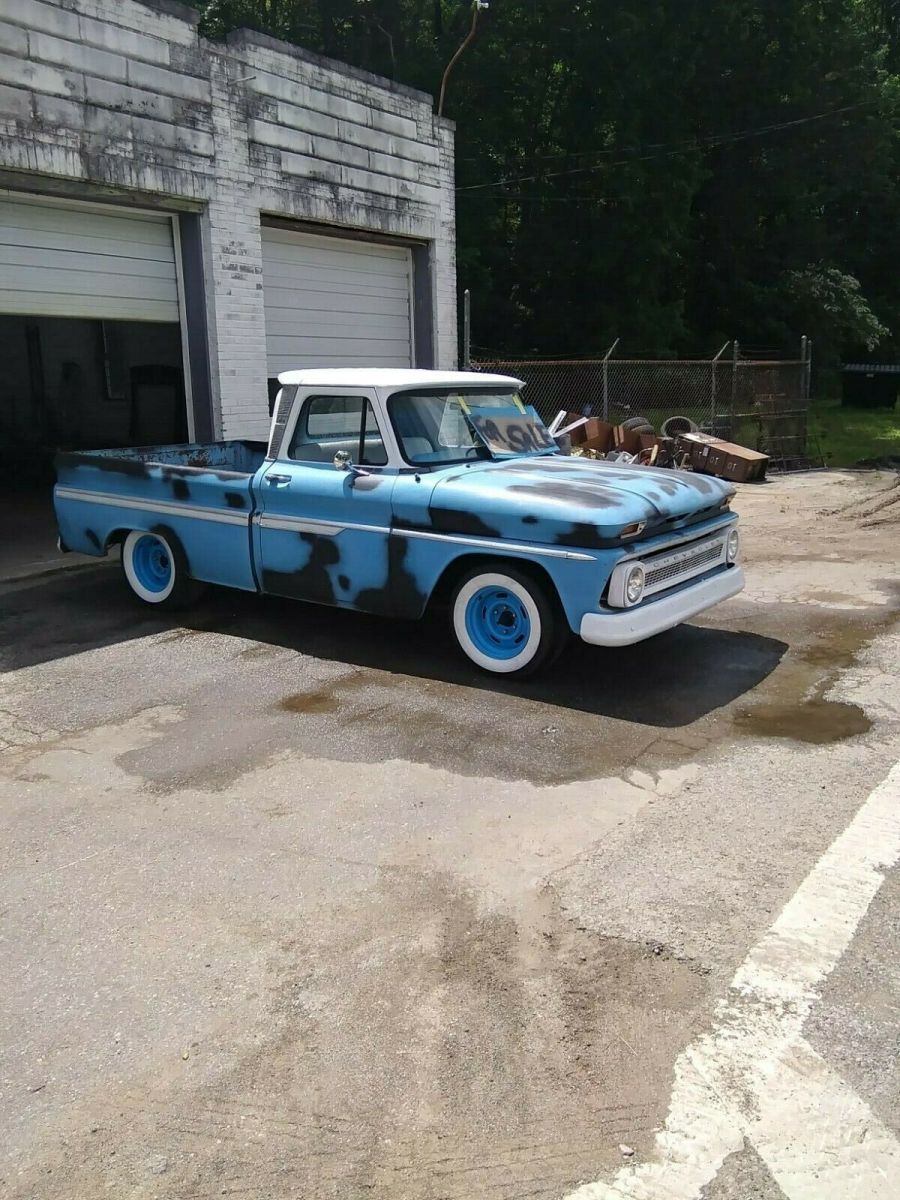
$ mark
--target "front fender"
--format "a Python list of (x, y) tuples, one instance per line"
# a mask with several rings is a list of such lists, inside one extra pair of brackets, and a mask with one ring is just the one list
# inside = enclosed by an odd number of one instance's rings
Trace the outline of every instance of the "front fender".
[(596, 610), (613, 568), (624, 553), (621, 549), (592, 552), (535, 547), (508, 541), (496, 541), (395, 529), (390, 536), (399, 548), (392, 557), (402, 564), (403, 573), (409, 582), (395, 596), (411, 604), (402, 615), (416, 617), (421, 615), (448, 572), (459, 568), (462, 560), (491, 562), (506, 559), (515, 564), (538, 567), (550, 580), (572, 631), (578, 633), (584, 613)]

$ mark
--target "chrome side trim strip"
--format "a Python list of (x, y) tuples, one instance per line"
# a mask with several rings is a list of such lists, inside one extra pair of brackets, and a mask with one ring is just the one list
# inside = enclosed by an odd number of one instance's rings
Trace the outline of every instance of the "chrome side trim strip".
[(414, 530), (394, 529), (391, 535), (398, 536), (443, 541), (469, 546), (497, 550), (523, 552), (528, 554), (586, 562), (597, 562), (593, 556), (570, 551), (559, 550), (518, 543), (507, 542), (500, 539), (491, 540)]
[(59, 498), (172, 516), (186, 517), (248, 527), (250, 513), (240, 514), (201, 506), (154, 501), (102, 492), (96, 492), (57, 486), (55, 493)]
[(323, 536), (336, 536), (346, 530), (386, 534), (390, 532), (389, 527), (351, 523), (337, 523), (314, 519), (296, 518), (263, 512), (256, 514), (255, 519), (261, 528), (265, 528), (289, 532), (314, 533)]

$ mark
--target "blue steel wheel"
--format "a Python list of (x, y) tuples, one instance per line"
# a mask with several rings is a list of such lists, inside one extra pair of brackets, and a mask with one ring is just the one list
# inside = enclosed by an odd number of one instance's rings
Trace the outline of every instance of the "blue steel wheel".
[(132, 549), (131, 561), (133, 570), (137, 580), (143, 589), (156, 595), (165, 591), (172, 584), (174, 577), (174, 567), (168, 545), (154, 535), (145, 534), (138, 538)]
[(538, 582), (523, 571), (505, 562), (497, 562), (469, 571), (456, 586), (452, 603), (452, 623), (457, 642), (464, 654), (480, 668), (491, 673), (516, 676), (531, 674), (540, 667), (561, 643), (560, 639), (565, 630), (564, 619)]
[(510, 589), (493, 585), (479, 587), (471, 596), (466, 604), (465, 615), (466, 630), (470, 639), (480, 652), (493, 659), (504, 660), (515, 658), (527, 644), (531, 631), (531, 616), (523, 600)]
[(196, 598), (199, 587), (189, 576), (184, 556), (179, 546), (172, 544), (162, 533), (134, 530), (127, 535), (122, 547), (122, 566), (127, 581), (134, 594), (145, 603), (174, 609), (186, 606)]

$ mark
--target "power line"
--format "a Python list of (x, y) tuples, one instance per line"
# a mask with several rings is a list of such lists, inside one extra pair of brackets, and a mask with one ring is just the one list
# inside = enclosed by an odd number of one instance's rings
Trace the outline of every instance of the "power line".
[(570, 203), (580, 201), (591, 203), (608, 202), (610, 197), (596, 194), (584, 193), (569, 194), (564, 196), (557, 196), (539, 193), (515, 193), (503, 192), (496, 198), (504, 200), (517, 201), (531, 201), (538, 200), (549, 203)]
[[(881, 102), (876, 98), (810, 116), (727, 133), (702, 135), (669, 143), (648, 143), (631, 147), (615, 147), (594, 150), (549, 152), (533, 156), (540, 160), (573, 159), (625, 153), (640, 153), (646, 151), (666, 151), (678, 147), (692, 147), (700, 143), (709, 142), (715, 143), (731, 139), (737, 139), (754, 134), (776, 130), (821, 119), (853, 109), (864, 107)], [(480, 158), (469, 156), (460, 161), (477, 162)]]
[[(617, 160), (557, 171), (508, 178), (487, 183), (475, 184), (457, 188), (458, 193), (506, 186), (513, 183), (531, 182), (579, 174), (588, 174), (631, 163), (675, 156), (691, 149), (704, 145), (715, 147), (769, 134), (827, 119), (867, 107), (879, 101), (873, 100), (844, 106), (818, 114), (740, 131), (731, 134), (707, 135), (686, 141), (671, 143), (668, 148), (659, 144), (657, 153), (636, 153)], [(603, 154), (608, 153), (622, 153), (621, 149), (583, 153)], [(639, 152), (646, 147), (636, 147)]]

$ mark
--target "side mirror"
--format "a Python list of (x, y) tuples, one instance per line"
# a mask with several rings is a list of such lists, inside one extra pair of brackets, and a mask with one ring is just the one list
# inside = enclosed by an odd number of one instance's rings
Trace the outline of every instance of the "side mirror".
[(352, 467), (352, 461), (351, 454), (345, 450), (338, 450), (335, 454), (333, 460), (334, 468), (339, 471), (349, 471)]

